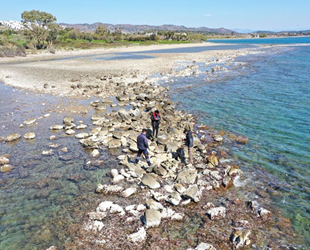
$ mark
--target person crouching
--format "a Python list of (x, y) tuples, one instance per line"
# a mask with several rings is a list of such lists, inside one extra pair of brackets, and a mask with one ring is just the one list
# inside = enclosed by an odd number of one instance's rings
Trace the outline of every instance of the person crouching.
[(135, 162), (137, 164), (139, 161), (141, 154), (143, 153), (146, 159), (148, 166), (151, 166), (151, 163), (149, 158), (149, 154), (147, 148), (148, 150), (148, 141), (146, 136), (147, 130), (148, 129), (142, 129), (142, 133), (137, 137), (137, 146), (139, 151), (138, 152)]

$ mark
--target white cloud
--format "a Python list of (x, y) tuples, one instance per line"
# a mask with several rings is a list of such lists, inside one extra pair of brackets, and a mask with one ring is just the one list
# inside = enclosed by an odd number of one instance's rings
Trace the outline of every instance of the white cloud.
[(203, 16), (207, 17), (211, 17), (211, 14), (206, 14)]

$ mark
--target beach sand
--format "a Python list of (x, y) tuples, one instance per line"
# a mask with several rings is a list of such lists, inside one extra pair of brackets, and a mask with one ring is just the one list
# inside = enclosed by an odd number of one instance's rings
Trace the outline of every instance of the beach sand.
[(150, 54), (153, 58), (137, 60), (128, 59), (124, 60), (93, 60), (92, 56), (109, 57), (113, 53), (146, 52), (142, 54), (147, 55), (148, 50), (210, 46), (215, 45), (212, 43), (202, 43), (198, 44), (162, 45), (123, 47), (107, 49), (64, 51), (56, 51), (56, 54), (43, 53), (31, 54), (24, 58), (20, 57), (12, 58), (0, 58), (0, 81), (12, 86), (37, 92), (63, 96), (76, 96), (83, 93), (72, 90), (73, 84), (87, 85), (101, 87), (105, 88), (105, 96), (114, 95), (112, 87), (121, 82), (142, 81), (156, 73), (166, 74), (179, 67), (181, 63), (187, 62), (190, 66), (193, 62), (213, 63), (215, 59), (229, 59), (234, 58), (242, 54), (250, 53), (252, 49), (234, 50), (217, 50), (194, 53), (168, 53)]

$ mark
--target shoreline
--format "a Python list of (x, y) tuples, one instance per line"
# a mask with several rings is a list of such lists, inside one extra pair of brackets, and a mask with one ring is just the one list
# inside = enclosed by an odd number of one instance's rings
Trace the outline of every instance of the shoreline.
[[(119, 93), (126, 90), (126, 86), (130, 86), (133, 85), (137, 88), (143, 89), (143, 85), (141, 82), (147, 82), (150, 80), (146, 78), (150, 76), (146, 74), (141, 77), (138, 73), (136, 78), (135, 76), (131, 74), (136, 72), (132, 71), (128, 74), (129, 75), (123, 76), (123, 82), (114, 90), (113, 91), (115, 97), (115, 93)], [(91, 96), (95, 97), (96, 95), (97, 94), (93, 95), (92, 92), (99, 92), (96, 90), (94, 90), (85, 86), (86, 82), (83, 82), (81, 87), (78, 87), (78, 84), (82, 81), (77, 81), (79, 82), (72, 82), (76, 87), (74, 88), (72, 92), (79, 92), (69, 96), (83, 96), (88, 97), (86, 96)], [(107, 97), (112, 95), (112, 92), (110, 93), (99, 94), (98, 97), (103, 98)], [(137, 99), (139, 103), (141, 100), (142, 102), (143, 106), (147, 105), (147, 102), (151, 101), (155, 101), (157, 100), (149, 99), (146, 103), (146, 100), (142, 100)], [(59, 95), (61, 91), (63, 91), (62, 87), (57, 85), (57, 91), (53, 94)], [(208, 57), (207, 61), (208, 60), (209, 60), (216, 55), (222, 54), (218, 52), (220, 51), (216, 51), (216, 54), (212, 53), (212, 57)], [(224, 55), (222, 56), (237, 56), (236, 54), (232, 53), (233, 54), (227, 53), (223, 53)], [(123, 100), (118, 100), (121, 102), (127, 102), (126, 95), (130, 95), (127, 93), (123, 96), (125, 96)], [(93, 235), (91, 235), (89, 239), (85, 238), (86, 242), (90, 240), (93, 244)], [(172, 67), (179, 64), (174, 64), (170, 61), (168, 62), (169, 66)], [(99, 244), (98, 247), (102, 247), (102, 241), (101, 243), (100, 240), (96, 243)], [(91, 228), (87, 228), (90, 229), (91, 234), (95, 234), (94, 233), (93, 227)], [(91, 219), (92, 223), (94, 223), (99, 220), (97, 219)], [(127, 81), (124, 80), (124, 79), (129, 76), (133, 76)], [(187, 59), (191, 57), (188, 54), (187, 56), (182, 58), (182, 59), (186, 58)], [(256, 212), (256, 208), (252, 210), (255, 212), (254, 214), (258, 213), (258, 209)], [(243, 204), (239, 206), (243, 208), (244, 209), (245, 209), (244, 204)], [(85, 92), (88, 93), (83, 95), (85, 89), (89, 91)], [(150, 81), (150, 86), (152, 86), (154, 82)], [(39, 88), (39, 92), (40, 91), (45, 91), (47, 89), (43, 89), (41, 90)], [(159, 67), (156, 69), (160, 69), (165, 70), (164, 68)], [(235, 205), (233, 206), (237, 206), (238, 201), (237, 200)], [(169, 68), (168, 70), (169, 72), (173, 69)], [(109, 86), (113, 82), (108, 82)], [(207, 206), (202, 209), (207, 210)], [(30, 85), (31, 90), (38, 90), (38, 89), (32, 89)], [(194, 70), (190, 70), (191, 74)], [(118, 81), (118, 79), (116, 79), (114, 83)], [(227, 244), (227, 239), (225, 239), (226, 243), (224, 244)], [(170, 112), (166, 111), (167, 112), (166, 116)], [(195, 59), (200, 57), (196, 56)], [(34, 66), (38, 68), (38, 65)], [(184, 72), (184, 75), (186, 75), (186, 72)], [(147, 116), (143, 118), (147, 119)], [(132, 210), (136, 211), (136, 208)], [(165, 244), (161, 242), (160, 242), (160, 244)], [(140, 82), (141, 83), (135, 84), (138, 82)], [(156, 88), (154, 90), (156, 93)], [(141, 211), (146, 211), (142, 209)], [(127, 100), (130, 101), (130, 98)], [(118, 121), (121, 122), (125, 122), (123, 121)], [(161, 89), (162, 91), (165, 89)], [(45, 92), (49, 92), (48, 90)], [(150, 229), (151, 231), (154, 229)], [(192, 243), (191, 246), (193, 246), (194, 247)], [(149, 63), (146, 64), (149, 65)], [(184, 122), (183, 125), (185, 125)], [(146, 59), (142, 60), (143, 61)], [(154, 71), (149, 71), (152, 72)], [(221, 248), (224, 249), (226, 248)]]

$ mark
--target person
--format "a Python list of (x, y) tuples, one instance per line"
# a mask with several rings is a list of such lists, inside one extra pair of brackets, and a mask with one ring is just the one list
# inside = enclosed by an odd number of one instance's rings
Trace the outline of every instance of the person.
[(156, 139), (158, 135), (159, 126), (161, 117), (159, 112), (160, 111), (156, 110), (152, 113), (151, 117), (153, 132), (153, 139), (154, 137), (155, 132), (156, 134)]
[(179, 160), (180, 158), (181, 162), (181, 163), (185, 164), (185, 156), (183, 144), (181, 147), (177, 149), (176, 154), (176, 160)]
[(151, 163), (149, 158), (149, 154), (147, 148), (148, 150), (148, 141), (146, 136), (147, 130), (148, 129), (143, 129), (141, 134), (137, 137), (137, 141), (138, 153), (135, 161), (136, 165), (139, 161), (141, 154), (143, 153), (146, 159), (148, 166), (151, 166)]
[(185, 140), (185, 144), (188, 148), (188, 152), (190, 163), (193, 164), (193, 140), (192, 131), (187, 129), (185, 129), (184, 132), (186, 136)]

